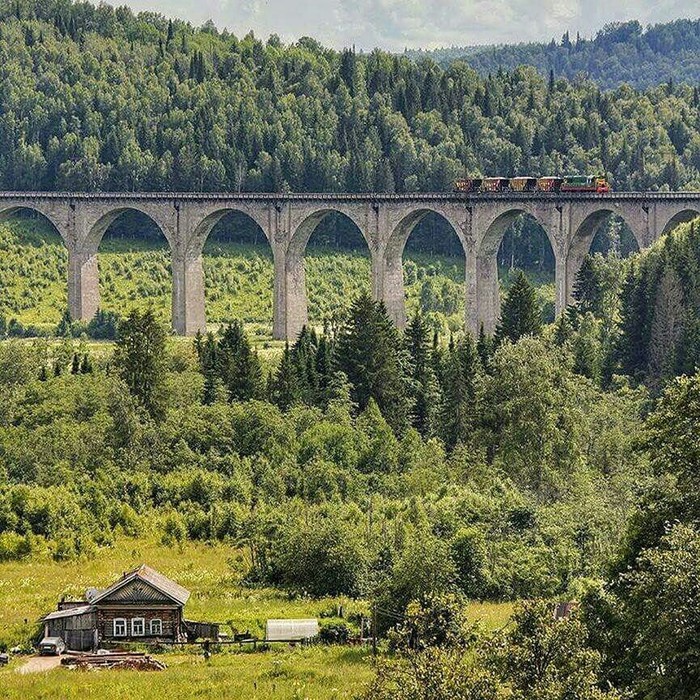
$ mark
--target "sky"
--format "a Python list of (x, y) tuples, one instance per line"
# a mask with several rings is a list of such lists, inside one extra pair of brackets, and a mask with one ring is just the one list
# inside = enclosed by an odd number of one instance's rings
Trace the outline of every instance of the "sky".
[(148, 10), (187, 20), (198, 26), (210, 19), (221, 29), (226, 28), (238, 35), (243, 35), (252, 29), (258, 37), (265, 39), (271, 34), (277, 34), (287, 43), (309, 35), (334, 49), (354, 45), (359, 49), (369, 50), (377, 46), (392, 51), (401, 51), (405, 48), (428, 48), (528, 41), (546, 41), (560, 37), (567, 29), (574, 35), (591, 36), (607, 22), (638, 19), (644, 26), (683, 17), (697, 18), (700, 14), (696, 0), (194, 0), (125, 0), (135, 11)]

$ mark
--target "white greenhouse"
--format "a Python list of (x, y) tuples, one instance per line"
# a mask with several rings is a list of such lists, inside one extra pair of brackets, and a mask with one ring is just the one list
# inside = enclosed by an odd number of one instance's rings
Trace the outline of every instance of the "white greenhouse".
[(270, 642), (296, 642), (310, 640), (316, 637), (319, 633), (319, 625), (317, 619), (268, 619), (266, 625), (265, 641)]

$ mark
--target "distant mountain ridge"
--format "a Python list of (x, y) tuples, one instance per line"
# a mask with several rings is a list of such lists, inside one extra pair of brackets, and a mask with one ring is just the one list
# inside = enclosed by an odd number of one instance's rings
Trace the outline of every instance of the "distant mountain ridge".
[(644, 29), (638, 21), (608, 24), (592, 39), (572, 38), (567, 31), (559, 41), (553, 40), (549, 43), (525, 43), (505, 45), (454, 47), (429, 51), (415, 50), (405, 52), (412, 59), (431, 58), (443, 66), (462, 59), (482, 75), (511, 70), (521, 65), (531, 65), (546, 77), (552, 70), (555, 76), (572, 79), (581, 74), (594, 80), (604, 89), (612, 89), (626, 83), (636, 88), (642, 89), (668, 81), (695, 85), (700, 83), (700, 19), (681, 19), (669, 23), (659, 24)]

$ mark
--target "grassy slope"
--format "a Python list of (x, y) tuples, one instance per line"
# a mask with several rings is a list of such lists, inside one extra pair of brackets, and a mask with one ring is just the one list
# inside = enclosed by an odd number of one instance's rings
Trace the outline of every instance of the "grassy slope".
[[(191, 590), (192, 596), (186, 607), (188, 617), (230, 622), (240, 629), (248, 629), (262, 637), (265, 620), (271, 617), (315, 617), (330, 613), (339, 601), (334, 599), (293, 598), (273, 589), (250, 589), (239, 585), (244, 563), (240, 553), (229, 547), (187, 543), (181, 551), (170, 549), (146, 537), (139, 540), (121, 538), (113, 549), (101, 550), (91, 561), (59, 563), (46, 558), (0, 564), (0, 636), (11, 644), (27, 638), (40, 615), (54, 608), (61, 596), (80, 596), (88, 586), (105, 586), (125, 571), (145, 561)], [(292, 650), (281, 646), (269, 652), (256, 654), (234, 652), (215, 655), (209, 668), (195, 653), (170, 653), (163, 655), (169, 670), (162, 673), (140, 674), (131, 672), (71, 673), (60, 669), (45, 675), (21, 676), (14, 672), (23, 660), (16, 658), (8, 669), (0, 670), (0, 682), (8, 698), (98, 698), (106, 700), (138, 696), (146, 699), (167, 698), (172, 691), (179, 699), (196, 698), (350, 698), (371, 675), (372, 667), (367, 651), (353, 648), (317, 648)], [(473, 620), (482, 619), (484, 628), (495, 629), (506, 623), (511, 611), (510, 604), (475, 604), (469, 609)], [(344, 600), (346, 610), (360, 612), (366, 610), (366, 604)]]
[[(15, 318), (25, 325), (56, 325), (67, 305), (66, 276), (66, 253), (59, 237), (41, 221), (15, 221), (0, 224), (0, 314), (8, 319)], [(205, 248), (204, 263), (208, 322), (215, 325), (237, 318), (242, 319), (257, 337), (269, 337), (272, 318), (273, 265), (269, 247), (213, 242)], [(149, 241), (130, 239), (106, 239), (99, 250), (100, 286), (103, 308), (125, 314), (130, 308), (153, 305), (165, 323), (170, 319), (171, 287), (168, 250)], [(343, 307), (363, 289), (369, 290), (371, 269), (368, 253), (309, 248), (306, 259), (310, 319), (316, 324)], [(449, 325), (454, 331), (461, 327), (464, 305), (463, 294), (464, 264), (462, 259), (406, 252), (404, 260), (408, 312), (412, 313), (422, 304), (443, 309)], [(554, 297), (550, 284), (542, 288), (543, 298)]]

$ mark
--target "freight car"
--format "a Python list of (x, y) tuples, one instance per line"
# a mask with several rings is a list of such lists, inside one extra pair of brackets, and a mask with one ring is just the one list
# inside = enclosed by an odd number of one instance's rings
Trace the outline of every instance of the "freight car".
[(465, 193), (494, 192), (586, 192), (605, 193), (610, 192), (611, 188), (605, 176), (575, 175), (567, 175), (563, 177), (540, 177), (520, 176), (509, 178), (500, 177), (472, 178), (457, 179), (454, 183), (454, 192)]

